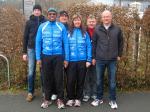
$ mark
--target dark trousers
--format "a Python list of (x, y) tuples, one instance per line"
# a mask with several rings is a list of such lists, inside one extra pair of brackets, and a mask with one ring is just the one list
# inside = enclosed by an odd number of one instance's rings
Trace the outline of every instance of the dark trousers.
[(91, 67), (87, 68), (87, 73), (85, 74), (87, 74), (85, 79), (84, 90), (84, 95), (87, 96), (96, 96), (97, 94), (97, 88), (96, 84), (97, 86), (96, 81), (96, 66), (89, 66)]
[[(44, 92), (44, 88), (43, 87), (44, 83), (43, 85), (44, 82), (43, 79), (44, 81), (43, 76), (42, 67), (40, 68), (40, 72), (41, 76), (40, 74), (41, 82), (41, 88), (43, 94)], [(57, 94), (56, 89), (55, 79), (53, 79), (52, 90), (52, 94)]]
[(58, 99), (63, 99), (64, 95), (63, 79), (63, 56), (61, 55), (55, 55), (51, 56), (47, 55), (42, 55), (42, 60), (43, 76), (43, 85), (44, 89), (45, 97), (46, 100), (50, 100), (52, 93), (53, 95), (53, 89), (55, 83), (55, 85), (58, 97)]
[(85, 61), (81, 61), (79, 62), (70, 62), (67, 70), (67, 95), (68, 99), (76, 99), (80, 100), (82, 99), (83, 91), (84, 84), (86, 73), (86, 68)]

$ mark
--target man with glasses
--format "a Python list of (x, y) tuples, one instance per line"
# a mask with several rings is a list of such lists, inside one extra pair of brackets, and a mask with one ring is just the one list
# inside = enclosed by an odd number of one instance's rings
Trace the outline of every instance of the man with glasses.
[(36, 56), (37, 64), (41, 65), (42, 64), (43, 73), (43, 77), (44, 83), (43, 82), (45, 97), (45, 99), (41, 106), (42, 108), (46, 108), (52, 103), (51, 100), (52, 90), (53, 84), (53, 80), (56, 85), (56, 91), (58, 96), (57, 103), (58, 108), (60, 109), (65, 107), (63, 101), (64, 96), (63, 77), (63, 63), (65, 67), (66, 66), (68, 65), (69, 55), (68, 57), (69, 52), (69, 48), (68, 44), (67, 33), (65, 27), (62, 23), (58, 22), (56, 22), (57, 15), (57, 11), (53, 8), (49, 8), (47, 13), (48, 21), (40, 25), (37, 33), (36, 42)]
[[(61, 22), (65, 27), (67, 31), (69, 30), (69, 25), (68, 25), (69, 17), (67, 12), (63, 10), (59, 12), (59, 22)], [(53, 101), (57, 99), (57, 92), (56, 92), (56, 86), (55, 86), (55, 83), (53, 82), (53, 87), (52, 87), (52, 96), (51, 96), (51, 100), (53, 100)], [(64, 68), (64, 75), (65, 75), (66, 69)], [(65, 80), (65, 76), (64, 76), (64, 80)], [(65, 82), (65, 81), (64, 82)]]

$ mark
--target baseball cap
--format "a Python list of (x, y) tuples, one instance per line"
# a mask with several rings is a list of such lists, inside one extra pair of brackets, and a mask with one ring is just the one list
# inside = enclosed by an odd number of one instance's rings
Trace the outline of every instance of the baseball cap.
[(66, 15), (68, 18), (69, 16), (67, 12), (68, 11), (61, 10), (63, 11), (60, 11), (59, 15), (62, 16), (62, 15)]

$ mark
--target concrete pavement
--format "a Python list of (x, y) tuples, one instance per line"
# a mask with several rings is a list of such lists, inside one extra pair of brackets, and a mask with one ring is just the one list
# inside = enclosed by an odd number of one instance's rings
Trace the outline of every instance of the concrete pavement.
[(136, 92), (132, 93), (119, 93), (118, 96), (118, 109), (116, 110), (111, 109), (109, 105), (108, 104), (108, 100), (107, 95), (104, 99), (104, 104), (101, 105), (97, 107), (92, 107), (90, 104), (91, 101), (90, 101), (86, 103), (82, 103), (82, 106), (80, 107), (68, 107), (65, 109), (61, 110), (57, 109), (56, 102), (54, 102), (51, 106), (46, 109), (44, 109), (40, 108), (40, 107), (42, 100), (41, 96), (39, 95), (37, 95), (33, 101), (33, 102), (30, 103), (25, 100), (26, 95), (25, 93), (21, 93), (16, 95), (4, 94), (6, 95), (1, 94), (0, 97), (0, 112), (150, 112), (150, 92)]

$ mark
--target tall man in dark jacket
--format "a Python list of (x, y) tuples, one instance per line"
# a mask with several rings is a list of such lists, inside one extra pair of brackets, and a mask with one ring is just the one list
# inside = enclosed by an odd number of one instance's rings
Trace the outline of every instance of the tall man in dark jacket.
[(46, 20), (42, 14), (42, 9), (40, 5), (36, 4), (33, 8), (33, 13), (30, 17), (30, 18), (26, 23), (24, 34), (23, 43), (23, 59), (24, 61), (28, 61), (28, 77), (27, 75), (28, 81), (28, 94), (26, 100), (29, 102), (33, 100), (34, 88), (35, 73), (36, 65), (35, 48), (35, 41), (37, 30), (40, 24), (46, 21)]
[(121, 55), (122, 57), (123, 45), (123, 38), (121, 29), (117, 26), (112, 23), (112, 15), (110, 11), (106, 10), (102, 13), (101, 18), (102, 16), (102, 22), (103, 24), (96, 27), (95, 32), (93, 36), (93, 64), (97, 63), (96, 64), (97, 80), (97, 98), (91, 104), (94, 106), (98, 106), (98, 105), (103, 103), (103, 92), (104, 78), (104, 74), (106, 67), (108, 71), (109, 89), (109, 97), (110, 101), (109, 104), (114, 110), (114, 108), (118, 108), (116, 101), (116, 66), (117, 60), (120, 60)]

